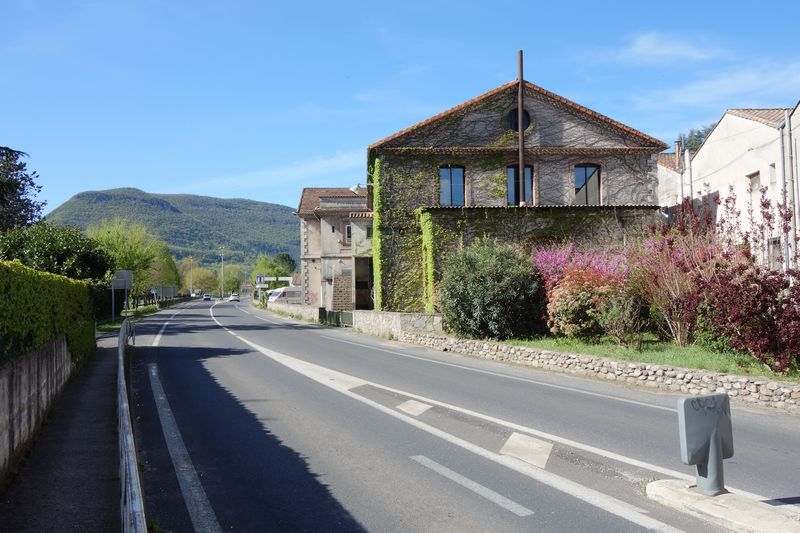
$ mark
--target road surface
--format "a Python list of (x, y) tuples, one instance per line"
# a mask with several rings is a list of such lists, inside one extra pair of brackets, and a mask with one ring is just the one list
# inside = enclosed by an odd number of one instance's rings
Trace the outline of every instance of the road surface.
[[(138, 323), (131, 382), (134, 423), (149, 519), (163, 529), (174, 531), (322, 531), (500, 531), (507, 530), (568, 531), (714, 530), (706, 524), (651, 502), (643, 493), (648, 481), (692, 474), (691, 468), (680, 464), (677, 437), (676, 395), (643, 392), (625, 387), (406, 346), (342, 329), (324, 328), (279, 318), (241, 303), (197, 301), (163, 311)], [(794, 512), (799, 499), (800, 430), (795, 416), (733, 408), (735, 457), (726, 462), (726, 484)]]

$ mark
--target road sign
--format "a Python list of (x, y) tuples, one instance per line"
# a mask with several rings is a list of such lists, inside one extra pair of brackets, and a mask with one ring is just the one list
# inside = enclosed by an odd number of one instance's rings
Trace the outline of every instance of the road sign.
[(115, 271), (111, 281), (112, 289), (125, 289), (130, 288), (133, 283), (133, 272), (129, 270), (119, 270)]
[(697, 471), (696, 477), (698, 490), (708, 495), (716, 495), (724, 492), (723, 460), (733, 457), (734, 451), (729, 398), (727, 394), (713, 394), (679, 399), (678, 404), (679, 434), (682, 462), (689, 465), (696, 465)]

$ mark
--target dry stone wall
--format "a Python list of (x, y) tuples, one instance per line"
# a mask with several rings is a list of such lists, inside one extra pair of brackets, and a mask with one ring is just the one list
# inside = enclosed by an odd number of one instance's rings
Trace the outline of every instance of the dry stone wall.
[(778, 409), (800, 414), (800, 384), (776, 381), (758, 377), (727, 374), (659, 365), (619, 361), (611, 359), (577, 354), (557, 352), (490, 341), (465, 339), (415, 332), (403, 332), (397, 337), (401, 341), (478, 358), (518, 364), (628, 384), (634, 386), (664, 391), (694, 395), (717, 393), (727, 393), (734, 402)]

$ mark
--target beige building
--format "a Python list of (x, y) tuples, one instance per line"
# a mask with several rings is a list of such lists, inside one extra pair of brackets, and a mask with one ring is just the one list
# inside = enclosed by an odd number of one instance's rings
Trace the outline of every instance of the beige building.
[(304, 188), (297, 211), (300, 222), (300, 283), (305, 304), (333, 310), (372, 309), (372, 299), (372, 266), (371, 262), (372, 242), (372, 214), (367, 207), (366, 188)]
[[(736, 198), (735, 208), (739, 211), (742, 231), (750, 231), (750, 212), (756, 225), (761, 223), (760, 208), (762, 189), (774, 208), (783, 202), (783, 184), (785, 179), (787, 190), (787, 204), (794, 207), (795, 215), (797, 204), (793, 199), (797, 192), (794, 178), (798, 176), (797, 133), (800, 124), (800, 115), (795, 108), (728, 109), (699, 149), (686, 160), (685, 154), (660, 154), (658, 162), (659, 202), (662, 206), (673, 206), (680, 202), (682, 195), (696, 200), (709, 196), (723, 201), (733, 193)], [(771, 234), (763, 236), (762, 259), (776, 266), (783, 247), (777, 226)], [(789, 113), (793, 136), (789, 134), (790, 128), (785, 127), (785, 115)], [(718, 219), (723, 211), (717, 210)], [(785, 157), (781, 161), (782, 150)]]

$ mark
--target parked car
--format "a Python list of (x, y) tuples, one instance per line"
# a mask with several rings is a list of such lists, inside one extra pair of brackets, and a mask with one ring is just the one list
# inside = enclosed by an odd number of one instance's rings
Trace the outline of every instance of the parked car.
[(237, 293), (233, 293), (228, 297), (228, 301), (231, 302), (239, 302), (240, 300), (239, 294)]
[(289, 287), (283, 287), (271, 290), (268, 297), (268, 302), (274, 302), (294, 304), (301, 304), (301, 287)]
[(204, 294), (203, 295), (203, 301), (211, 301), (212, 299), (211, 294), (207, 293), (206, 293)]

